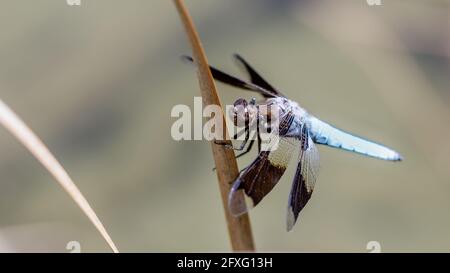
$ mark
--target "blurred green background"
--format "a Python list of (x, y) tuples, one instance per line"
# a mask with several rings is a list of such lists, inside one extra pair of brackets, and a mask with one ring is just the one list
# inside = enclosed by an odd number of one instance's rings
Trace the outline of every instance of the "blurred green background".
[[(197, 26), (210, 63), (233, 74), (240, 75), (231, 59), (231, 54), (239, 52), (271, 83), (318, 117), (346, 130), (395, 148), (406, 158), (402, 163), (384, 162), (320, 146), (321, 170), (313, 196), (292, 232), (285, 232), (285, 218), (288, 194), (295, 166), (291, 166), (273, 192), (250, 214), (257, 248), (261, 251), (309, 251), (366, 252), (367, 241), (379, 241), (382, 251), (450, 251), (450, 92), (450, 2), (442, 0), (382, 0), (382, 6), (369, 6), (365, 0), (281, 1), (277, 0), (219, 1), (192, 0), (186, 2)], [(209, 144), (205, 141), (175, 142), (170, 135), (170, 128), (175, 119), (170, 117), (171, 108), (177, 104), (193, 105), (193, 96), (199, 95), (195, 69), (180, 61), (180, 55), (190, 53), (190, 48), (172, 1), (153, 1), (83, 0), (80, 7), (69, 7), (64, 0), (18, 1), (3, 1), (0, 13), (0, 95), (38, 134), (62, 163), (98, 214), (121, 251), (230, 251), (227, 231)], [(99, 234), (74, 203), (46, 171), (3, 127), (0, 131), (0, 251), (47, 251), (66, 252), (67, 241), (79, 241), (83, 252), (110, 251)], [(217, 84), (223, 103), (231, 103), (238, 97), (250, 98), (253, 94)], [(252, 160), (253, 154), (238, 161), (241, 168)]]

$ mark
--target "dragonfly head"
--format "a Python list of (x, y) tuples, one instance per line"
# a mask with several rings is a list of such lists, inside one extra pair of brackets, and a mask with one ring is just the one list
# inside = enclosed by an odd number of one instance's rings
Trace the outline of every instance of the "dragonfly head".
[(232, 119), (235, 126), (240, 127), (244, 127), (253, 123), (256, 121), (258, 112), (255, 101), (253, 98), (249, 103), (248, 101), (242, 98), (238, 98), (234, 103), (234, 104), (229, 113), (230, 118)]

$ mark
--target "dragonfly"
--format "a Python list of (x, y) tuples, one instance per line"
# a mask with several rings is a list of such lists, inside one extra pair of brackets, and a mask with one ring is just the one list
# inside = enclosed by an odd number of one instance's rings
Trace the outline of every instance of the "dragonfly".
[[(319, 155), (316, 144), (324, 145), (387, 161), (401, 161), (402, 157), (399, 153), (390, 148), (339, 129), (317, 118), (309, 113), (296, 102), (289, 99), (265, 80), (242, 56), (235, 54), (234, 58), (249, 76), (249, 80), (243, 80), (210, 66), (210, 70), (215, 80), (244, 90), (256, 92), (263, 96), (263, 101), (257, 104), (254, 98), (248, 102), (244, 99), (240, 98), (235, 101), (233, 110), (231, 114), (233, 119), (244, 119), (246, 126), (263, 118), (261, 114), (249, 115), (256, 108), (262, 105), (278, 107), (279, 115), (279, 142), (277, 148), (269, 151), (261, 150), (261, 139), (257, 133), (258, 150), (259, 154), (253, 162), (242, 170), (233, 184), (228, 197), (228, 204), (230, 212), (235, 216), (242, 215), (260, 203), (263, 199), (275, 186), (283, 175), (295, 152), (298, 148), (297, 166), (288, 199), (287, 220), (287, 231), (292, 230), (302, 209), (306, 206), (312, 195), (319, 171)], [(247, 153), (252, 149), (255, 139), (249, 140), (248, 131), (243, 143), (237, 148), (224, 142), (216, 142), (229, 148), (243, 151), (237, 158)], [(193, 62), (192, 57), (184, 56), (186, 60)], [(236, 111), (242, 108), (246, 111)], [(245, 198), (241, 198), (241, 192)]]

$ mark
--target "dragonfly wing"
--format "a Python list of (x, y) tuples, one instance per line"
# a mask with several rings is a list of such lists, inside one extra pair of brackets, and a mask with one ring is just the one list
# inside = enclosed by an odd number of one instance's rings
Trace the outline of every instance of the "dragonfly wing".
[[(276, 135), (278, 141), (277, 148), (269, 151), (261, 151), (256, 159), (247, 167), (243, 170), (233, 185), (229, 195), (229, 208), (232, 214), (236, 216), (245, 213), (251, 208), (257, 205), (274, 187), (278, 182), (285, 171), (295, 149), (299, 142), (297, 138), (291, 138), (283, 137), (289, 127), (292, 123), (293, 118), (292, 113), (287, 113), (281, 120), (279, 134)], [(242, 201), (241, 194), (242, 192), (246, 198)]]
[(327, 145), (333, 147), (338, 148), (372, 157), (385, 160), (396, 161), (403, 160), (399, 153), (387, 147), (340, 130), (310, 115), (309, 120), (309, 126), (312, 138), (315, 143)]
[(297, 169), (293, 181), (288, 201), (287, 226), (287, 230), (290, 231), (296, 223), (299, 213), (305, 206), (311, 197), (319, 170), (319, 156), (317, 148), (309, 134), (309, 132), (305, 125), (302, 129), (302, 135), (300, 139), (301, 146), (299, 154)]
[[(260, 93), (262, 95), (267, 98), (269, 97), (273, 97), (277, 96), (272, 92), (273, 91), (267, 90), (263, 87), (257, 85), (257, 84), (245, 81), (221, 71), (211, 66), (210, 65), (210, 70), (213, 77), (217, 80), (226, 84), (243, 89)], [(193, 63), (194, 60), (189, 56), (183, 56), (183, 60), (184, 60), (188, 62)]]
[(235, 59), (241, 64), (242, 64), (245, 69), (249, 75), (252, 83), (265, 89), (271, 91), (271, 94), (272, 92), (274, 96), (284, 96), (264, 79), (260, 75), (243, 57), (238, 54), (234, 54)]

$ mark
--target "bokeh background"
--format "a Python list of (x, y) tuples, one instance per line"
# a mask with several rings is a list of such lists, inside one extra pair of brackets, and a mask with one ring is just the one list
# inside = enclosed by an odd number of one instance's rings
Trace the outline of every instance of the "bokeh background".
[[(366, 243), (377, 240), (385, 252), (450, 251), (450, 61), (450, 2), (443, 0), (382, 0), (382, 6), (369, 6), (365, 0), (282, 1), (278, 0), (218, 1), (186, 0), (203, 41), (210, 63), (235, 75), (241, 75), (231, 59), (232, 53), (239, 52), (270, 82), (315, 115), (339, 127), (392, 147), (401, 152), (405, 159), (402, 163), (384, 162), (320, 146), (321, 171), (313, 196), (292, 232), (285, 232), (285, 218), (288, 194), (295, 166), (290, 167), (276, 188), (250, 215), (257, 249), (261, 251), (367, 252)], [(169, 134), (174, 119), (169, 116), (175, 104), (193, 105), (193, 97), (200, 95), (194, 69), (180, 61), (180, 55), (191, 53), (181, 24), (172, 2), (165, 0), (145, 1), (83, 0), (80, 7), (68, 7), (65, 0), (17, 1), (2, 1), (0, 12), (0, 95), (39, 135), (63, 164), (100, 217), (121, 251), (131, 252), (184, 251), (230, 251), (227, 232), (209, 143), (202, 141), (175, 142)], [(109, 251), (103, 240), (84, 215), (41, 165), (5, 129), (0, 129), (0, 251), (43, 251), (66, 252), (67, 241), (79, 241), (83, 252)], [(255, 95), (218, 84), (223, 103), (231, 103), (238, 97), (250, 98)], [(242, 168), (255, 157), (253, 153), (237, 162)]]

